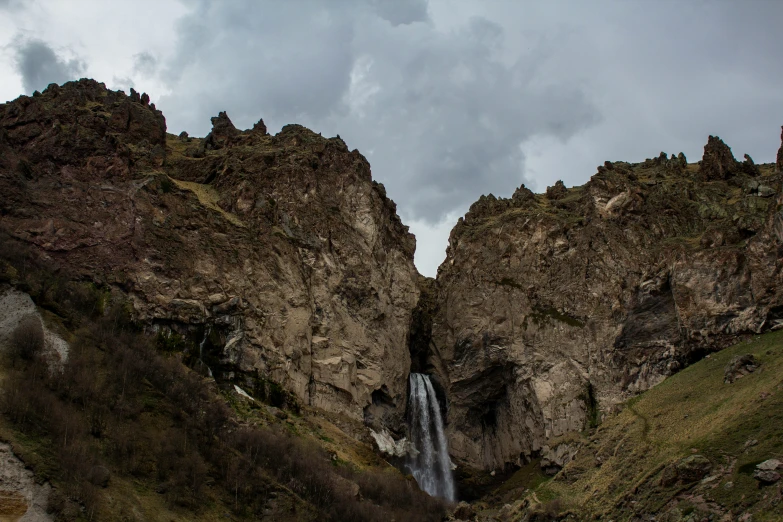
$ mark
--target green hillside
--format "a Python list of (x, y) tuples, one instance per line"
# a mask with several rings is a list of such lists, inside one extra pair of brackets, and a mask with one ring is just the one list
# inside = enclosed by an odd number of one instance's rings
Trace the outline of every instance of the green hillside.
[[(518, 489), (505, 493), (502, 500), (514, 502), (504, 510), (511, 520), (563, 518), (582, 520), (650, 520), (649, 516), (657, 514), (656, 520), (751, 520), (742, 516), (750, 513), (754, 521), (779, 521), (783, 515), (780, 484), (762, 485), (753, 476), (757, 464), (770, 459), (783, 459), (783, 332), (774, 332), (749, 339), (702, 360), (627, 403), (622, 413), (610, 419), (583, 440), (578, 456), (553, 479), (524, 492)], [(724, 370), (734, 356), (753, 354), (760, 365), (757, 370), (729, 384), (724, 382)]]

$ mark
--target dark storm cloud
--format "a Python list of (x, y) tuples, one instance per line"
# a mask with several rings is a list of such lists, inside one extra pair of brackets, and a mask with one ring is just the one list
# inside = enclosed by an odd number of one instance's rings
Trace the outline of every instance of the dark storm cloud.
[(579, 84), (598, 107), (604, 120), (566, 143), (544, 147), (541, 162), (527, 162), (535, 165), (536, 189), (541, 190), (561, 178), (569, 185), (583, 184), (605, 160), (642, 161), (663, 151), (670, 153), (685, 152), (691, 162), (701, 158), (708, 135), (718, 135), (726, 141), (740, 160), (747, 151), (757, 162), (773, 161), (783, 120), (783, 69), (778, 64), (783, 47), (776, 28), (783, 17), (783, 2), (739, 2), (717, 1), (677, 3), (676, 10), (660, 9), (659, 5), (675, 6), (672, 2), (627, 2), (606, 4), (598, 3), (574, 5), (565, 19), (555, 12), (536, 12), (531, 15), (542, 26), (553, 28), (565, 21), (567, 29), (544, 61), (539, 76), (565, 79)]
[(537, 63), (531, 54), (505, 61), (502, 55), (505, 32), (500, 25), (477, 16), (453, 29), (440, 30), (431, 23), (426, 2), (343, 1), (339, 2), (203, 2), (179, 23), (179, 51), (163, 73), (174, 94), (160, 100), (172, 128), (205, 134), (209, 128), (209, 117), (224, 109), (240, 127), (249, 127), (261, 115), (272, 129), (297, 121), (327, 135), (340, 134), (351, 147), (359, 148), (371, 161), (375, 178), (384, 182), (405, 215), (435, 223), (451, 210), (463, 209), (483, 192), (508, 195), (522, 182), (523, 155), (519, 145), (533, 135), (548, 134), (563, 139), (600, 119), (577, 87), (555, 81), (542, 81), (536, 77)]
[(390, 186), (390, 193), (414, 216), (434, 223), (451, 210), (464, 208), (481, 194), (509, 195), (522, 181), (523, 156), (519, 145), (533, 134), (546, 133), (564, 138), (598, 119), (591, 107), (578, 90), (555, 84), (536, 85), (531, 62), (522, 58), (506, 65), (497, 58), (505, 36), (501, 26), (482, 18), (472, 18), (460, 29), (447, 33), (434, 33), (426, 26), (391, 32), (381, 42), (374, 36), (381, 28), (366, 23), (357, 38), (358, 47), (364, 49), (369, 61), (362, 83), (379, 88), (367, 103), (341, 122), (346, 134), (355, 136), (364, 151), (374, 149), (371, 159), (377, 175)]
[(163, 72), (163, 77), (173, 89), (173, 95), (162, 100), (162, 106), (182, 117), (175, 122), (190, 131), (201, 132), (208, 130), (209, 116), (226, 109), (235, 122), (248, 126), (260, 117), (283, 123), (324, 118), (339, 108), (343, 94), (349, 85), (353, 56), (352, 48), (353, 28), (351, 21), (329, 7), (345, 2), (248, 2), (204, 2), (178, 23), (179, 39), (176, 55)]
[(60, 58), (50, 46), (45, 41), (34, 39), (21, 39), (14, 44), (16, 67), (22, 78), (22, 83), (26, 93), (31, 93), (36, 90), (41, 90), (51, 83), (61, 83), (78, 78), (85, 68), (83, 62), (77, 59), (68, 60)]

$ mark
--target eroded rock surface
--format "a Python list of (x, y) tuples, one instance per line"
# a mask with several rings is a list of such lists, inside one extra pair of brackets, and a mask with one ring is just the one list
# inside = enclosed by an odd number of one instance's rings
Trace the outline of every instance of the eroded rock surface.
[(34, 479), (34, 473), (25, 467), (24, 463), (15, 456), (10, 445), (6, 443), (0, 443), (0, 520), (27, 522), (51, 522), (52, 518), (47, 513), (47, 505), (51, 488), (48, 484), (38, 485)]
[(308, 404), (363, 419), (365, 407), (375, 404), (390, 424), (402, 424), (410, 359), (407, 344), (411, 313), (418, 297), (413, 259), (415, 240), (398, 218), (395, 204), (387, 198), (383, 186), (372, 181), (367, 159), (337, 138), (327, 139), (303, 127), (292, 124), (270, 137), (261, 121), (254, 130), (238, 131), (224, 112), (212, 119), (213, 129), (207, 139), (166, 135), (165, 119), (144, 94), (115, 92), (92, 80), (82, 80), (59, 87), (53, 84), (40, 96), (24, 97), (0, 106), (0, 229), (30, 247), (34, 254), (78, 278), (107, 286), (129, 298), (134, 318), (172, 340), (171, 331), (185, 336), (184, 348), (207, 360), (210, 371), (256, 395), (258, 383), (273, 381)]
[(753, 169), (741, 169), (726, 144), (711, 136), (700, 165), (686, 164), (684, 156), (662, 154), (641, 164), (608, 161), (586, 185), (565, 190), (551, 186), (546, 195), (534, 195), (523, 188), (511, 199), (482, 196), (452, 231), (446, 258), (438, 273), (428, 369), (448, 384), (450, 445), (455, 462), (486, 469), (496, 469), (541, 455), (548, 440), (595, 424), (622, 401), (657, 384), (705, 352), (721, 348), (740, 335), (780, 327), (783, 318), (780, 250), (783, 245), (780, 180), (772, 165), (753, 165)]

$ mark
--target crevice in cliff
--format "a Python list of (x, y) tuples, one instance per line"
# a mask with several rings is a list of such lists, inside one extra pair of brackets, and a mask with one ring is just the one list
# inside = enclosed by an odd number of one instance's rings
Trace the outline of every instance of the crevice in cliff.
[(418, 283), (420, 294), (419, 300), (412, 313), (409, 340), (409, 349), (411, 361), (410, 373), (436, 374), (439, 379), (448, 381), (448, 377), (440, 354), (432, 339), (432, 331), (433, 319), (437, 312), (437, 284), (435, 279), (420, 276)]

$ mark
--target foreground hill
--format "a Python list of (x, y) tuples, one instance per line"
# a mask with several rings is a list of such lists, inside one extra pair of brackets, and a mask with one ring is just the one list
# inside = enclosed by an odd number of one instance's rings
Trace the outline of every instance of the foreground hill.
[[(610, 419), (594, 432), (573, 437), (571, 443), (579, 448), (575, 460), (563, 468), (552, 480), (532, 489), (514, 486), (514, 481), (525, 481), (524, 471), (490, 498), (494, 504), (510, 503), (498, 516), (503, 520), (565, 519), (572, 520), (743, 521), (779, 521), (783, 513), (783, 492), (779, 478), (783, 465), (766, 464), (772, 469), (770, 474), (761, 476), (759, 466), (766, 462), (783, 461), (783, 331), (751, 338), (710, 356), (667, 379), (647, 392), (625, 403), (622, 413)], [(746, 355), (753, 355), (756, 369), (750, 373), (726, 370), (741, 368), (732, 362)]]

